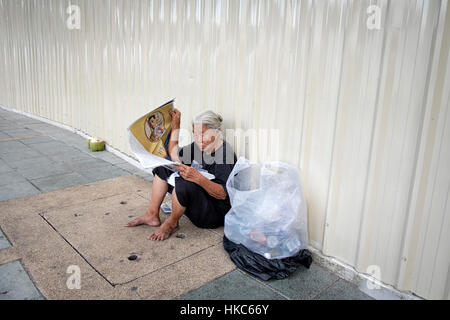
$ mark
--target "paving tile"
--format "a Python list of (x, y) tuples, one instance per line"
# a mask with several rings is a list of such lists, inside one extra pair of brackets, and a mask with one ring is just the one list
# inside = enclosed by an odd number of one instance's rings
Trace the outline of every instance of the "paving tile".
[(127, 162), (123, 162), (125, 163), (121, 163), (115, 164), (115, 166), (134, 174), (144, 178), (145, 177), (153, 176), (151, 169), (147, 169), (149, 170), (147, 171), (144, 169), (137, 168), (137, 167)]
[(24, 177), (19, 174), (21, 173), (13, 172), (9, 172), (5, 173), (0, 173), (0, 186), (7, 185), (11, 185), (17, 183), (22, 183), (27, 181)]
[(42, 296), (35, 286), (19, 261), (16, 261), (0, 266), (0, 300), (41, 300), (44, 298)]
[(7, 139), (12, 138), (10, 136), (5, 133), (1, 131), (0, 132), (0, 139)]
[(142, 171), (140, 169), (127, 162), (122, 163), (116, 164), (116, 166), (130, 172)]
[(3, 116), (3, 120), (4, 119), (8, 122), (11, 127), (21, 128), (23, 127), (22, 125), (17, 123), (17, 121), (23, 121), (25, 118), (19, 116), (19, 117), (12, 116), (10, 115), (6, 115), (8, 116)]
[(12, 162), (8, 164), (11, 168), (18, 169), (26, 169), (34, 167), (42, 167), (51, 166), (56, 162), (49, 158), (41, 155), (40, 157), (36, 157), (24, 159), (20, 159), (16, 161)]
[(87, 153), (96, 158), (101, 159), (112, 164), (116, 164), (125, 163), (127, 162), (123, 159), (105, 150), (103, 151), (99, 151), (95, 152), (90, 150), (91, 149), (87, 149)]
[(17, 261), (21, 259), (20, 254), (19, 255), (15, 247), (11, 246), (2, 250), (0, 250), (0, 266), (13, 261)]
[(29, 182), (20, 182), (22, 183), (18, 183), (0, 186), (0, 201), (23, 197), (38, 194), (40, 193), (40, 190), (39, 190)]
[(61, 129), (49, 124), (47, 124), (43, 122), (38, 122), (40, 123), (30, 123), (25, 126), (28, 128), (42, 133), (53, 132), (56, 130), (60, 131)]
[(29, 149), (28, 147), (19, 141), (2, 141), (4, 142), (0, 142), (0, 156), (13, 152), (13, 153), (18, 152), (22, 150), (26, 150)]
[(185, 300), (248, 300), (284, 300), (285, 298), (266, 286), (245, 275), (240, 270), (235, 270), (214, 281), (211, 282), (200, 288), (190, 292), (180, 297), (180, 299)]
[(42, 134), (38, 132), (30, 129), (25, 129), (21, 128), (23, 129), (11, 129), (1, 130), (4, 132), (8, 135), (13, 138), (25, 137), (30, 136), (39, 136)]
[(11, 247), (11, 245), (6, 237), (2, 232), (0, 228), (0, 250), (5, 249)]
[(214, 229), (209, 229), (210, 231), (215, 233), (219, 235), (223, 238), (224, 234), (224, 226), (219, 227)]
[(63, 189), (69, 187), (77, 185), (84, 184), (90, 182), (86, 178), (75, 172), (66, 174), (51, 176), (30, 180), (31, 182), (43, 192), (47, 192), (59, 189)]
[(347, 281), (340, 279), (330, 287), (325, 290), (318, 296), (314, 299), (321, 300), (374, 300), (373, 298), (367, 295), (358, 289), (358, 288)]
[(151, 175), (147, 177), (143, 177), (144, 180), (150, 182), (152, 182), (154, 180), (154, 176), (152, 175)]
[(42, 133), (55, 139), (55, 140), (62, 141), (66, 140), (67, 139), (72, 139), (78, 136), (78, 135), (67, 130), (54, 127), (53, 128), (45, 129), (45, 131), (42, 131)]
[(153, 181), (154, 178), (152, 174), (147, 173), (143, 172), (133, 172), (135, 173), (130, 172), (130, 174), (132, 174), (147, 180), (148, 181)]
[(76, 158), (75, 160), (68, 162), (59, 162), (65, 164), (75, 171), (80, 173), (86, 169), (87, 168), (92, 168), (107, 167), (112, 165), (102, 160), (90, 157), (89, 158), (77, 160)]
[(36, 144), (39, 143), (46, 142), (50, 142), (55, 141), (53, 138), (44, 136), (37, 136), (39, 137), (35, 137), (27, 139), (22, 139), (21, 142), (26, 145)]
[(78, 152), (80, 151), (72, 147), (68, 146), (64, 143), (60, 141), (55, 140), (55, 141), (39, 143), (40, 144), (31, 144), (30, 147), (31, 148), (37, 151), (43, 155), (50, 156), (68, 153), (73, 153)]
[(19, 147), (17, 149), (11, 148), (9, 153), (4, 153), (0, 154), (1, 159), (7, 164), (11, 166), (12, 167), (17, 161), (25, 159), (29, 159), (33, 158), (42, 157), (42, 154), (22, 144), (25, 148)]
[(107, 166), (87, 166), (77, 172), (81, 175), (86, 178), (87, 181), (90, 182), (109, 179), (121, 176), (130, 175), (130, 173), (123, 170), (115, 167), (112, 164)]
[(7, 120), (1, 123), (0, 124), (0, 131), (7, 129), (14, 129), (21, 128), (21, 126), (19, 126), (13, 122)]
[(21, 125), (22, 125), (26, 126), (30, 124), (43, 123), (39, 120), (35, 119), (27, 117), (28, 118), (17, 120), (15, 122), (16, 124)]
[(86, 139), (79, 136), (78, 137), (68, 138), (66, 138), (63, 140), (66, 145), (73, 147), (81, 151), (85, 152), (89, 152), (90, 149), (88, 148), (87, 144)]
[(4, 161), (0, 159), (0, 174), (3, 173), (14, 171), (11, 167), (7, 165)]
[[(155, 241), (147, 240), (148, 236), (158, 228), (145, 225), (132, 228), (123, 226), (129, 221), (145, 212), (149, 201), (133, 193), (126, 193), (79, 204), (55, 209), (42, 213), (46, 220), (75, 248), (100, 272), (112, 283), (119, 284), (131, 281), (191, 256), (205, 249), (221, 242), (221, 237), (205, 229), (196, 228), (185, 216), (180, 221), (180, 229), (176, 233), (183, 233), (185, 238), (180, 238), (175, 235), (164, 241)], [(129, 261), (128, 257), (135, 254), (138, 259)], [(162, 221), (167, 217), (160, 215)]]
[(75, 150), (55, 155), (53, 155), (48, 156), (52, 161), (59, 162), (61, 161), (66, 162), (71, 162), (75, 160), (92, 160), (93, 156), (92, 158), (89, 154), (82, 152), (78, 150), (74, 151)]
[(280, 280), (270, 280), (265, 283), (290, 298), (296, 300), (304, 300), (311, 299), (318, 294), (325, 288), (329, 286), (334, 282), (340, 278), (315, 263), (312, 263), (309, 269), (301, 266), (288, 278)]
[(4, 115), (3, 117), (4, 119), (9, 121), (17, 125), (17, 122), (24, 121), (29, 118), (22, 115), (16, 114), (10, 114), (8, 115)]
[(53, 130), (53, 132), (52, 137), (58, 140), (62, 140), (64, 141), (67, 139), (71, 139), (80, 137), (79, 135), (71, 131), (67, 130), (61, 128), (56, 131)]
[(60, 162), (62, 163), (51, 163), (51, 165), (41, 166), (36, 166), (17, 168), (17, 172), (24, 177), (31, 180), (41, 178), (72, 173), (73, 169), (66, 163)]

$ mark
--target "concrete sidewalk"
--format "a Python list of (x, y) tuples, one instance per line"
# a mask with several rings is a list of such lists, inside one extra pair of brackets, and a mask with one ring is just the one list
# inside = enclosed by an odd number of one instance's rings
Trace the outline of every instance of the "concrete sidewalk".
[[(309, 270), (301, 267), (288, 279), (263, 282), (237, 269), (230, 260), (222, 245), (223, 227), (218, 229), (198, 229), (186, 218), (182, 217), (180, 230), (165, 242), (153, 242), (145, 239), (155, 228), (147, 226), (132, 228), (122, 227), (128, 220), (143, 213), (148, 204), (153, 176), (149, 172), (142, 171), (107, 151), (93, 152), (87, 148), (85, 139), (66, 130), (11, 112), (0, 109), (0, 299), (259, 299), (373, 299), (351, 284), (314, 262)], [(162, 211), (160, 215), (163, 221), (166, 216)]]

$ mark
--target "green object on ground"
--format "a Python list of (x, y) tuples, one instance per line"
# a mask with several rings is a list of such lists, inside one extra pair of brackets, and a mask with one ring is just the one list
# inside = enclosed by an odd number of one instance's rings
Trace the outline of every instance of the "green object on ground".
[(89, 148), (93, 151), (101, 151), (105, 149), (105, 143), (104, 141), (97, 138), (90, 138), (86, 140)]

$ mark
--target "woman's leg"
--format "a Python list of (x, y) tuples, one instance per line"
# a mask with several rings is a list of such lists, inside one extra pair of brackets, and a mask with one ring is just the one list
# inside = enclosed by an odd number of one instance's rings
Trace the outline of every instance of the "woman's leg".
[(168, 190), (168, 183), (164, 180), (155, 175), (152, 187), (152, 192), (150, 201), (149, 206), (144, 214), (126, 224), (125, 226), (130, 227), (145, 224), (152, 226), (159, 226), (161, 223), (159, 217), (159, 209), (164, 198)]
[[(149, 240), (154, 240), (161, 241), (169, 238), (172, 233), (178, 228), (180, 219), (184, 213), (187, 207), (182, 206), (179, 202), (176, 195), (176, 191), (172, 192), (172, 193), (172, 210), (171, 214), (164, 222), (158, 230), (157, 230), (148, 237)], [(176, 186), (175, 189), (176, 190)]]

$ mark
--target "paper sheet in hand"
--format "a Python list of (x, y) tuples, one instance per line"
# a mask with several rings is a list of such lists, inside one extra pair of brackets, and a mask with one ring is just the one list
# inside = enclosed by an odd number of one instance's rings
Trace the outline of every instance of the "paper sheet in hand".
[[(175, 178), (180, 176), (178, 172), (175, 172), (171, 174), (167, 180), (167, 181), (171, 186), (175, 187)], [(209, 173), (205, 170), (199, 170), (200, 173), (208, 179), (211, 180), (215, 178), (215, 177), (213, 174)]]
[(170, 138), (172, 117), (171, 117), (170, 113), (174, 108), (174, 100), (172, 100), (159, 107), (141, 117), (130, 125), (127, 131), (131, 150), (144, 168), (152, 168), (163, 165), (170, 165), (175, 163), (170, 160), (168, 153), (168, 145)]

